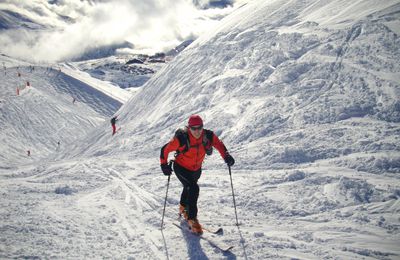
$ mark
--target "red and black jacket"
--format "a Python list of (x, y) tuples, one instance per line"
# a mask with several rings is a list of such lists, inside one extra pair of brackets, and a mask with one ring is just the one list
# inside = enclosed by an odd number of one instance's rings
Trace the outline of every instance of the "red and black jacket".
[[(207, 145), (214, 147), (218, 150), (222, 158), (226, 158), (227, 150), (223, 143), (213, 132), (209, 130), (203, 129), (201, 136), (197, 139), (191, 134), (190, 130), (186, 130), (187, 136), (187, 144), (182, 144), (182, 140), (179, 140), (179, 136), (176, 134), (172, 140), (161, 148), (160, 163), (163, 164), (168, 163), (168, 154), (171, 152), (176, 152), (175, 162), (181, 166), (191, 171), (195, 171), (201, 168), (204, 159), (206, 154)], [(211, 139), (208, 144), (204, 144), (204, 140), (207, 132)]]

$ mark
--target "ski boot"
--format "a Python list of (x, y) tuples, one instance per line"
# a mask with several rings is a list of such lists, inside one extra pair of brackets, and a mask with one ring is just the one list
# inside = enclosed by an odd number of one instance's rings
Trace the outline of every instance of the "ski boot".
[(179, 216), (181, 217), (183, 216), (185, 220), (188, 220), (188, 213), (186, 207), (184, 205), (180, 204), (179, 207)]
[(201, 235), (203, 232), (202, 226), (200, 224), (197, 218), (193, 219), (188, 219), (188, 223), (189, 227), (193, 233), (198, 234), (196, 235)]

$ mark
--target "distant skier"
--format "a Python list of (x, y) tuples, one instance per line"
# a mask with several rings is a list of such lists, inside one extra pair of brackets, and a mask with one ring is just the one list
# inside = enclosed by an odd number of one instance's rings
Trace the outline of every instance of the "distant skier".
[(74, 96), (72, 102), (74, 105), (76, 100)]
[(31, 153), (30, 150), (27, 150), (27, 154), (29, 157)]
[(187, 221), (189, 226), (194, 233), (201, 234), (203, 230), (197, 218), (198, 209), (197, 202), (199, 195), (199, 187), (197, 183), (202, 173), (202, 163), (206, 154), (211, 156), (212, 150), (212, 146), (216, 148), (226, 163), (230, 166), (234, 165), (235, 161), (233, 157), (228, 152), (222, 141), (211, 131), (203, 128), (203, 121), (199, 115), (191, 115), (188, 121), (188, 125), (183, 129), (178, 129), (171, 141), (162, 147), (160, 157), (161, 169), (164, 174), (168, 176), (172, 174), (172, 167), (168, 163), (168, 154), (171, 152), (176, 152), (173, 167), (175, 173), (177, 177), (183, 185), (183, 190), (181, 194), (179, 210), (179, 214), (183, 216)]
[(30, 86), (30, 82), (28, 80), (26, 83), (26, 87), (29, 87)]
[(118, 121), (117, 116), (114, 116), (111, 120), (112, 130), (112, 134), (113, 136), (116, 132), (116, 121)]

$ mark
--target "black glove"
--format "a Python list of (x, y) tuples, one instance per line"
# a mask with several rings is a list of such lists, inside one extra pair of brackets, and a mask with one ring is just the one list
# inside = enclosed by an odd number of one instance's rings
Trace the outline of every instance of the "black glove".
[(226, 154), (225, 158), (224, 159), (227, 165), (229, 166), (233, 166), (235, 162), (234, 158), (229, 154)]
[(161, 169), (164, 175), (169, 176), (172, 174), (172, 169), (171, 165), (170, 165), (166, 163), (164, 164), (159, 165), (161, 166)]

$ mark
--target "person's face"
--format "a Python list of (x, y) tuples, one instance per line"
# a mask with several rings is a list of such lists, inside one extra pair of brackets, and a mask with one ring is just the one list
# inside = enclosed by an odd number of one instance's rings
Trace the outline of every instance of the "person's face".
[(189, 127), (190, 130), (192, 135), (197, 139), (200, 138), (201, 134), (202, 134), (203, 126), (201, 125), (197, 126), (193, 126)]

